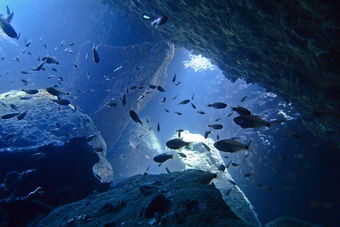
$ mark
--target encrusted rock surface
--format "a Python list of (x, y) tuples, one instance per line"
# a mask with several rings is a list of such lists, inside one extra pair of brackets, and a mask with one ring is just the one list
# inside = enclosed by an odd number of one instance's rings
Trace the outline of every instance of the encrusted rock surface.
[[(224, 73), (230, 79), (244, 78), (247, 82), (257, 83), (265, 88), (276, 93), (288, 101), (294, 104), (303, 115), (305, 126), (316, 134), (326, 139), (331, 135), (338, 134), (338, 129), (335, 123), (339, 116), (339, 56), (339, 41), (340, 36), (339, 23), (339, 6), (336, 1), (308, 1), (304, 0), (294, 1), (244, 1), (227, 1), (221, 0), (199, 1), (184, 0), (178, 1), (166, 1), (154, 0), (150, 1), (132, 0), (105, 0), (105, 2), (114, 6), (127, 9), (139, 17), (144, 14), (154, 18), (166, 14), (169, 18), (167, 24), (161, 26), (155, 31), (161, 36), (177, 44), (211, 59)], [(151, 28), (150, 21), (145, 20), (145, 24)]]
[[(106, 144), (90, 118), (78, 111), (75, 107), (67, 106), (62, 106), (54, 102), (56, 98), (43, 90), (39, 90), (38, 94), (30, 95), (22, 91), (13, 91), (0, 95), (1, 106), (0, 115), (0, 226), (24, 226), (37, 217), (47, 213), (54, 207), (81, 199), (103, 186), (98, 179), (104, 182), (111, 180), (112, 176), (111, 166), (105, 158)], [(22, 119), (15, 117), (6, 119), (6, 115), (12, 113), (23, 113), (27, 111), (26, 115)], [(103, 152), (95, 153), (93, 148), (101, 148)], [(86, 140), (89, 135), (95, 136), (90, 142)]]
[(249, 226), (240, 220), (230, 209), (224, 202), (220, 193), (213, 185), (202, 184), (201, 179), (205, 176), (206, 172), (198, 170), (187, 170), (182, 172), (176, 172), (168, 174), (152, 175), (137, 175), (118, 182), (114, 184), (113, 188), (106, 192), (93, 196), (87, 198), (80, 201), (57, 208), (41, 221), (38, 226), (62, 226), (68, 224), (74, 226), (177, 226)]

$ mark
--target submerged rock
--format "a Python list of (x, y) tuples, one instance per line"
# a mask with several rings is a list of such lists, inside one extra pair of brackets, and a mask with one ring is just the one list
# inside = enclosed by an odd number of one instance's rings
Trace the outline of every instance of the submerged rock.
[[(227, 1), (221, 0), (199, 1), (194, 2), (190, 0), (174, 1), (165, 2), (160, 0), (142, 2), (134, 0), (104, 0), (115, 7), (127, 9), (137, 17), (147, 15), (153, 19), (163, 15), (169, 16), (168, 22), (156, 30), (157, 34), (170, 41), (189, 50), (193, 50), (195, 54), (201, 54), (209, 59), (223, 71), (226, 77), (234, 81), (239, 78), (243, 78), (248, 82), (258, 84), (269, 91), (274, 92), (293, 104), (301, 112), (303, 117), (308, 124), (307, 128), (321, 137), (327, 139), (327, 131), (336, 130), (339, 138), (339, 131), (336, 123), (339, 117), (339, 96), (338, 91), (340, 87), (338, 78), (339, 66), (339, 23), (337, 1), (309, 1), (305, 0), (289, 2), (263, 0), (251, 1)], [(145, 25), (153, 30), (150, 20), (144, 20)]]
[[(186, 170), (182, 172), (176, 172), (168, 174), (152, 175), (138, 175), (116, 182), (112, 189), (106, 192), (89, 197), (80, 201), (57, 208), (41, 221), (38, 226), (63, 226), (71, 222), (76, 226), (114, 226), (118, 225), (133, 226), (151, 226), (155, 225), (166, 226), (201, 226), (249, 226), (239, 219), (224, 202), (220, 193), (213, 185), (206, 185), (199, 183), (199, 178), (206, 172), (198, 170)], [(143, 194), (141, 188), (148, 188), (149, 193)]]
[[(71, 106), (61, 106), (54, 102), (55, 97), (49, 94), (43, 89), (36, 94), (31, 95), (21, 91), (13, 91), (0, 95), (0, 99), (2, 106), (0, 110), (0, 117), (15, 111), (28, 113), (21, 119), (15, 117), (8, 119), (0, 119), (0, 225), (26, 225), (39, 215), (48, 213), (53, 207), (84, 198), (94, 190), (102, 187), (100, 182), (109, 182), (112, 178), (112, 171), (111, 166), (105, 158), (106, 144), (90, 118)], [(94, 152), (94, 148), (101, 148), (102, 152), (98, 153)], [(89, 134), (92, 140), (87, 141)]]

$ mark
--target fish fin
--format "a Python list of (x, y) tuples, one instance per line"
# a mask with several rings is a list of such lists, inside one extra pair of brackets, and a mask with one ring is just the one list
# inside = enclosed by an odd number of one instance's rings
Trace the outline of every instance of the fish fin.
[(6, 19), (8, 23), (11, 23), (12, 19), (14, 15), (14, 12), (12, 12)]
[(187, 146), (186, 144), (186, 148), (190, 150), (193, 150), (193, 142), (189, 142)]

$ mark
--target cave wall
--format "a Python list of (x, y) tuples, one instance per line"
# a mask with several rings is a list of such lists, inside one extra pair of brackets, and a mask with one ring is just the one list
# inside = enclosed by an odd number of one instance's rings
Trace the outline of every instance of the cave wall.
[[(338, 134), (338, 128), (334, 123), (339, 116), (339, 81), (337, 77), (339, 70), (339, 29), (339, 8), (335, 1), (307, 1), (303, 0), (295, 1), (245, 1), (202, 0), (198, 1), (183, 0), (179, 1), (167, 1), (153, 0), (149, 1), (129, 0), (105, 0), (104, 2), (115, 7), (128, 9), (132, 13), (139, 17), (145, 14), (153, 18), (163, 15), (170, 17), (167, 23), (154, 31), (167, 40), (207, 57), (222, 70), (227, 78), (233, 80), (242, 78), (251, 83), (255, 83), (279, 95), (296, 106), (303, 116), (305, 126), (320, 137), (328, 138), (329, 134)], [(150, 21), (145, 20), (145, 25), (151, 28)]]

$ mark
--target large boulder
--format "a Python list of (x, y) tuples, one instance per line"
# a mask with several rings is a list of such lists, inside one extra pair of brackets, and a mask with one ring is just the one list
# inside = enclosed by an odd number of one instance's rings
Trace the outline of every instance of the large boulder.
[[(202, 55), (208, 58), (223, 71), (226, 77), (232, 80), (242, 78), (251, 83), (256, 83), (270, 91), (274, 92), (293, 104), (302, 114), (306, 127), (319, 136), (328, 139), (336, 134), (339, 141), (339, 134), (336, 122), (339, 116), (339, 82), (338, 78), (339, 68), (339, 39), (340, 35), (339, 24), (339, 4), (335, 1), (271, 1), (267, 0), (245, 1), (227, 1), (221, 0), (199, 1), (184, 0), (178, 1), (163, 1), (159, 0), (142, 2), (138, 0), (106, 0), (105, 2), (121, 8), (126, 9), (137, 16), (148, 15), (153, 19), (166, 14), (169, 18), (168, 22), (157, 29), (159, 35), (172, 42)], [(145, 25), (151, 28), (151, 22), (144, 20)]]
[(167, 226), (250, 226), (240, 220), (224, 202), (220, 193), (213, 185), (208, 185), (201, 182), (207, 176), (207, 172), (196, 170), (187, 170), (182, 172), (176, 172), (167, 174), (153, 175), (137, 175), (120, 181), (115, 183), (112, 189), (106, 192), (89, 197), (80, 201), (57, 208), (41, 221), (37, 226), (64, 226), (68, 225), (77, 226), (116, 226), (120, 225), (129, 226), (157, 226), (155, 225)]
[[(22, 91), (13, 91), (0, 95), (0, 101), (2, 106), (0, 110), (0, 212), (0, 223), (7, 225), (22, 225), (26, 224), (39, 215), (47, 213), (55, 206), (82, 199), (93, 191), (102, 187), (101, 182), (109, 182), (112, 178), (112, 171), (111, 166), (105, 158), (106, 144), (90, 118), (80, 112), (72, 105), (60, 105), (53, 101), (57, 98), (44, 90), (40, 90), (37, 94), (30, 95)], [(5, 117), (16, 113), (21, 114), (11, 118)], [(94, 152), (96, 150), (102, 152)]]

